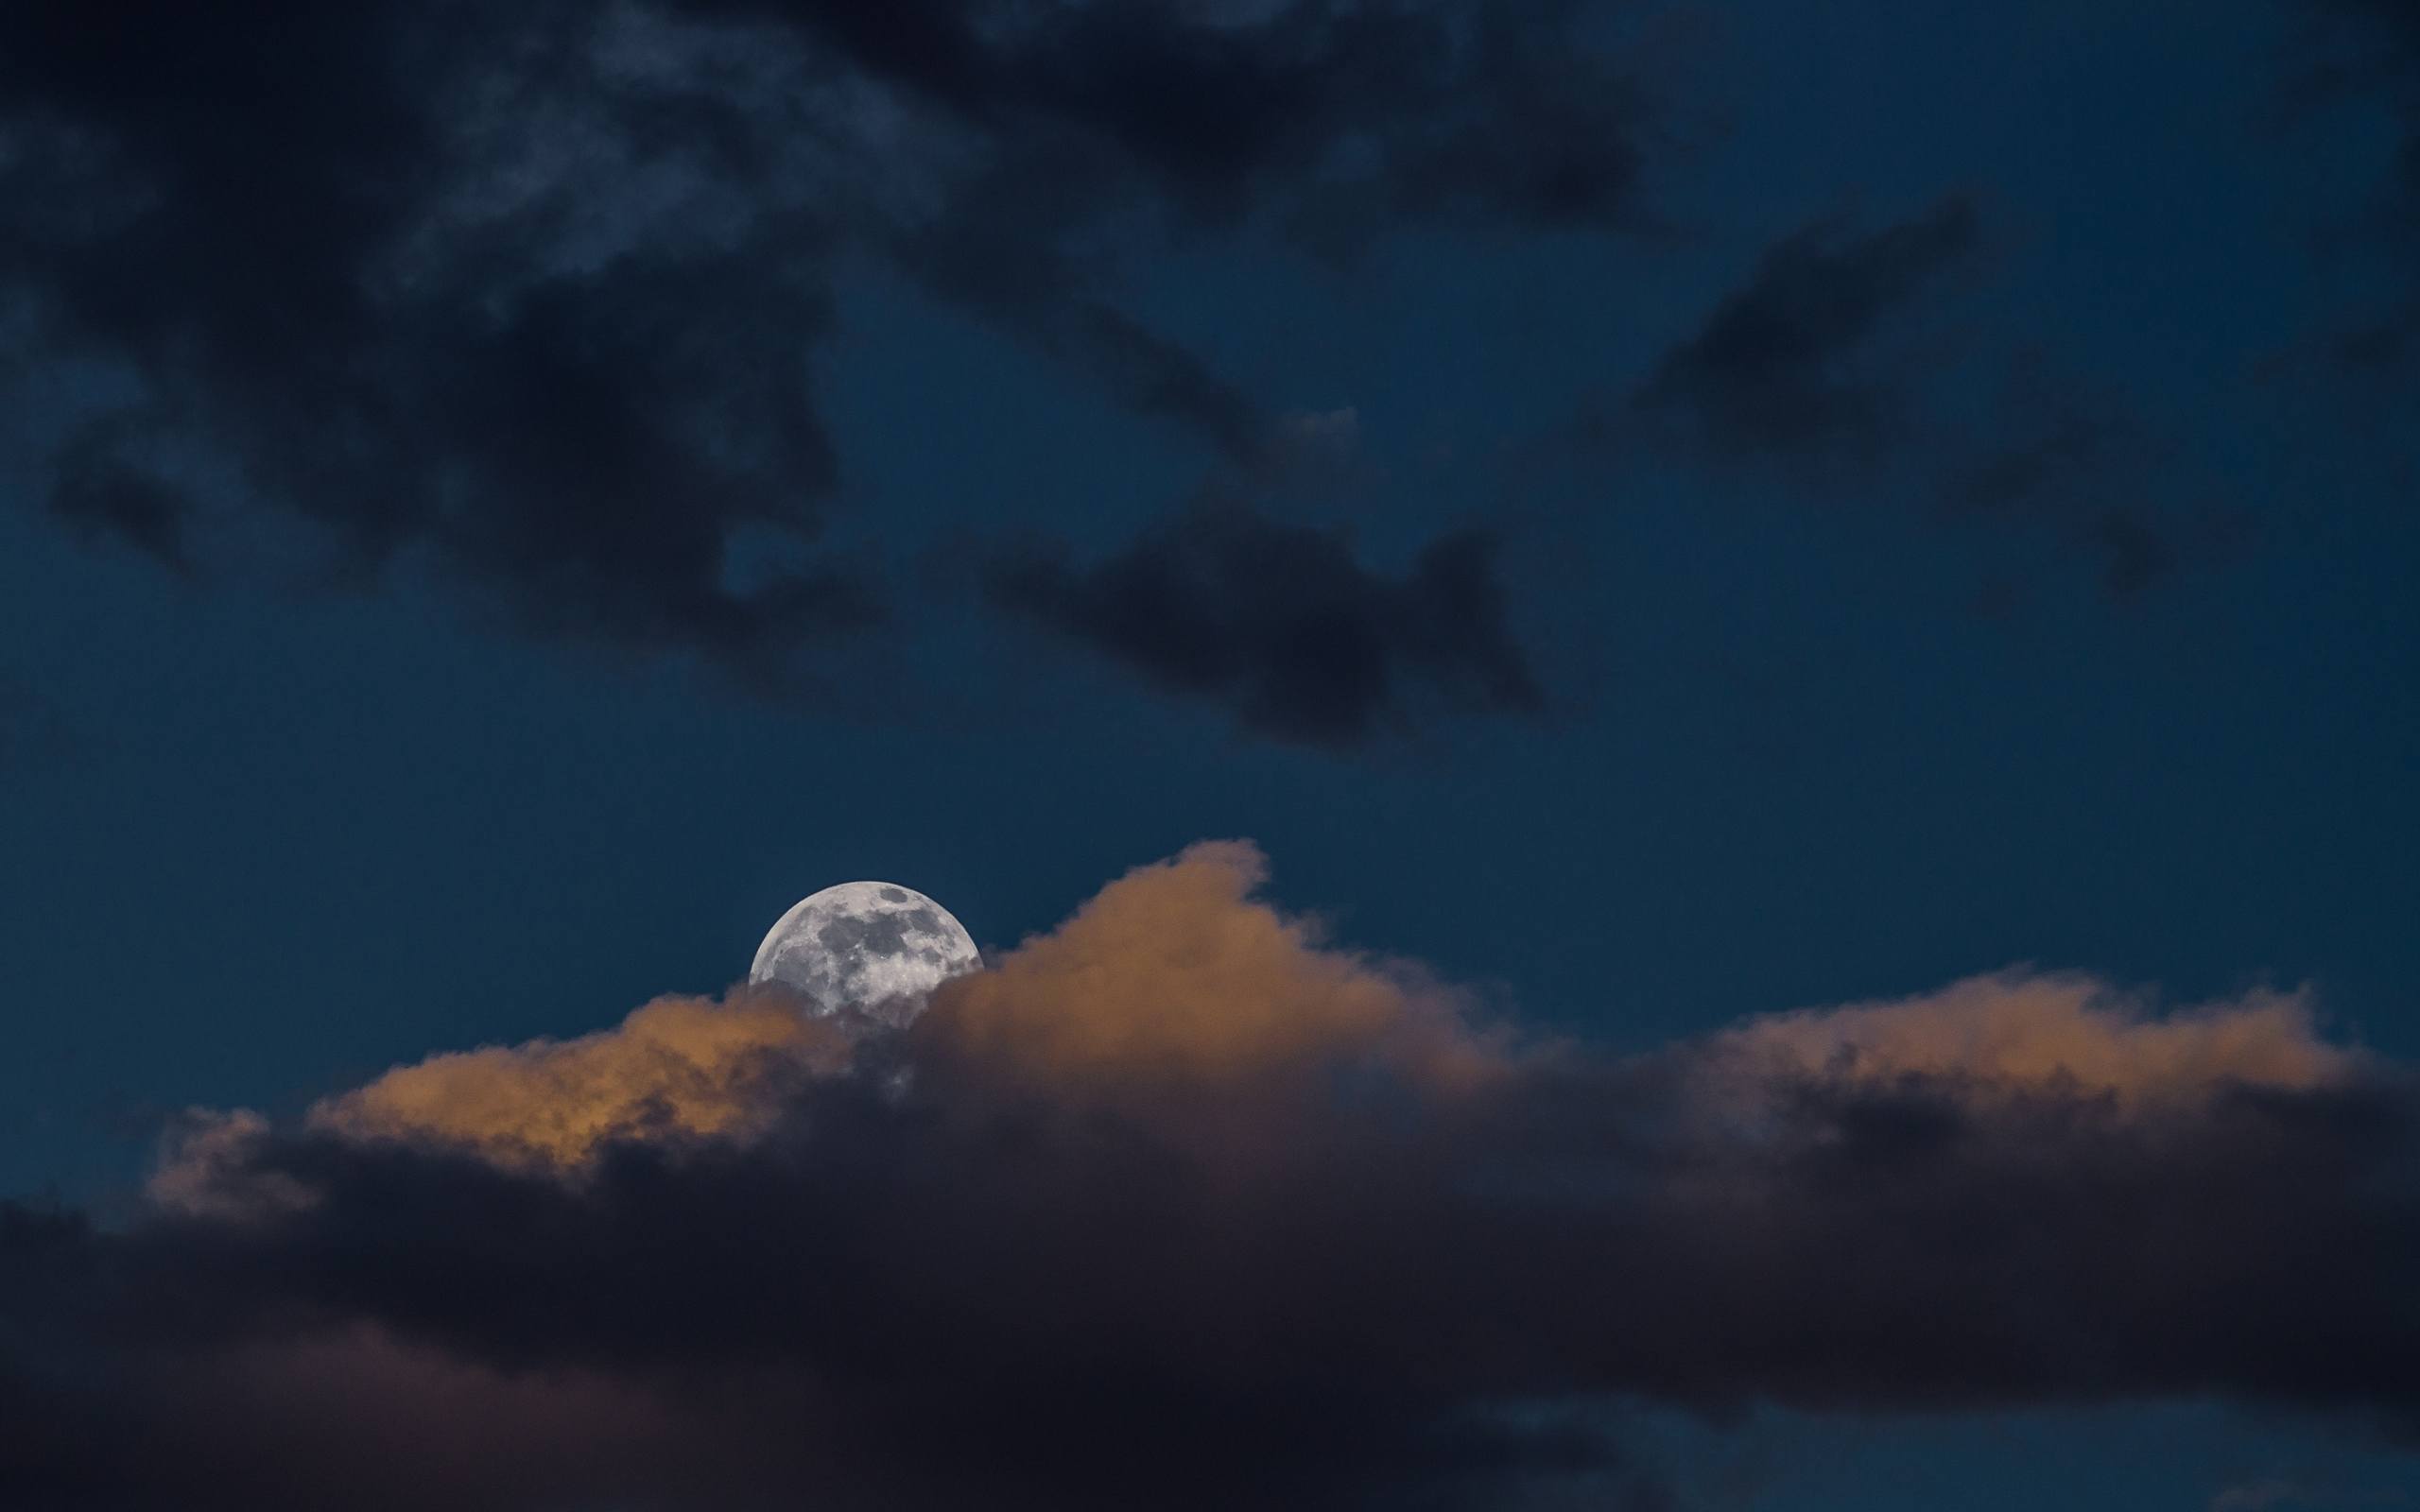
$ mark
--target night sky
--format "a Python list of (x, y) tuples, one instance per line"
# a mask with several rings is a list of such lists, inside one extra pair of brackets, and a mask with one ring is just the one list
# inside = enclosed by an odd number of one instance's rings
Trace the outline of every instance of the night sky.
[[(2420, 10), (2407, 0), (2063, 0), (1980, 7), (1435, 0), (12, 1), (0, 26), (0, 1503), (14, 1508), (927, 1508), (2308, 1509), (2420, 1503)], [(819, 1015), (747, 971), (766, 928), (806, 893), (867, 877), (942, 902), (985, 952), (903, 1029)]]

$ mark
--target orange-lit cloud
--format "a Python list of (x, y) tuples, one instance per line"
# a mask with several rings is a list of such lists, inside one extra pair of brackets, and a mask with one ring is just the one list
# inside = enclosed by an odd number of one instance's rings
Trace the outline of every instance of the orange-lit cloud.
[(1109, 885), (1055, 931), (1026, 942), (994, 968), (943, 985), (919, 1029), (959, 1055), (1010, 1073), (1074, 1090), (1142, 1082), (1229, 1083), (1282, 1075), (1349, 1052), (1426, 1081), (1461, 1084), (1485, 1075), (1500, 1053), (1466, 1022), (1461, 997), (1407, 964), (1386, 962), (1323, 944), (1312, 921), (1285, 916), (1252, 895), (1266, 878), (1266, 859), (1247, 841), (1200, 843), (1169, 861), (1137, 868)]
[[(1112, 882), (1058, 929), (1027, 941), (993, 969), (944, 985), (916, 1033), (924, 1052), (1072, 1095), (1174, 1081), (1236, 1085), (1352, 1054), (1434, 1084), (1471, 1084), (1499, 1061), (1492, 1041), (1465, 1026), (1458, 996), (1411, 967), (1324, 946), (1310, 921), (1286, 917), (1252, 895), (1267, 875), (1264, 858), (1247, 842), (1210, 842)], [(779, 993), (741, 989), (725, 1001), (666, 996), (633, 1011), (620, 1025), (579, 1038), (438, 1055), (318, 1103), (306, 1117), (311, 1129), (351, 1140), (402, 1142), (467, 1151), (513, 1168), (573, 1170), (610, 1142), (750, 1138), (772, 1121), (802, 1078), (843, 1070), (853, 1049), (848, 1033)], [(151, 1189), (164, 1202), (196, 1212), (233, 1201), (221, 1177), (268, 1126), (256, 1114), (197, 1115)]]
[(2355, 1055), (2320, 1038), (2307, 995), (2258, 991), (2162, 1016), (2143, 998), (2083, 974), (2008, 971), (1972, 977), (1922, 996), (1761, 1017), (1713, 1038), (1713, 1057), (1757, 1077), (1869, 1087), (1921, 1077), (1981, 1095), (2015, 1091), (2109, 1097), (2131, 1108), (2206, 1097), (2233, 1085), (2305, 1091), (2344, 1076), (2356, 1063)]
[(285, 1175), (256, 1170), (253, 1162), (273, 1133), (268, 1119), (251, 1109), (219, 1110), (195, 1107), (188, 1109), (162, 1137), (159, 1163), (146, 1185), (147, 1195), (157, 1205), (171, 1211), (199, 1217), (235, 1218), (291, 1210), (309, 1201), (308, 1190)]
[[(1110, 1101), (1147, 1109), (1182, 1091), (1196, 1131), (1231, 1145), (1253, 1125), (1280, 1139), (1269, 1098), (1296, 1096), (1315, 1074), (1346, 1064), (1398, 1078), (1433, 1095), (1504, 1085), (1539, 1057), (1517, 1053), (1511, 1033), (1476, 1022), (1469, 999), (1409, 964), (1332, 946), (1313, 920), (1285, 915), (1258, 897), (1268, 864), (1248, 841), (1206, 842), (1111, 882), (1056, 929), (1027, 940), (987, 970), (944, 984), (907, 1039), (908, 1057), (1056, 1101)], [(2026, 1091), (2108, 1100), (2126, 1109), (2176, 1106), (2238, 1085), (2307, 1091), (2348, 1074), (2358, 1057), (2320, 1037), (2306, 996), (2261, 991), (2162, 1016), (2142, 997), (2083, 974), (2011, 971), (1969, 978), (1919, 997), (1773, 1014), (1669, 1047), (1656, 1059), (1688, 1068), (1714, 1114), (1809, 1083), (1849, 1092), (1921, 1079), (1942, 1094), (1975, 1099)], [(314, 1106), (307, 1127), (349, 1141), (402, 1143), (470, 1153), (513, 1170), (576, 1172), (609, 1142), (747, 1141), (773, 1125), (805, 1080), (846, 1071), (855, 1048), (849, 1032), (777, 993), (739, 989), (725, 1001), (666, 996), (590, 1036), (434, 1056)], [(296, 1181), (249, 1170), (249, 1155), (269, 1132), (266, 1120), (243, 1111), (190, 1116), (149, 1188), (161, 1205), (194, 1214), (286, 1209), (304, 1199)], [(1233, 1117), (1204, 1120), (1203, 1099), (1227, 1101)]]
[(691, 997), (663, 997), (631, 1013), (618, 1027), (579, 1038), (441, 1055), (388, 1073), (367, 1086), (315, 1105), (308, 1119), (315, 1128), (360, 1140), (397, 1140), (456, 1146), (508, 1164), (561, 1168), (577, 1165), (608, 1140), (744, 1137), (759, 1129), (803, 1075), (836, 1071), (848, 1060), (848, 1039), (831, 1019), (811, 1017), (780, 994), (741, 992), (721, 1003)]

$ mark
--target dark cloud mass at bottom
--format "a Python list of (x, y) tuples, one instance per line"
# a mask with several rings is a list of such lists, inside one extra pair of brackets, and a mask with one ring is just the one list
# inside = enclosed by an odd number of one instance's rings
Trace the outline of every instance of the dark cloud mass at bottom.
[(1418, 969), (1343, 953), (1256, 901), (1257, 852), (1224, 843), (1116, 881), (1059, 929), (948, 987), (900, 1039), (856, 1041), (775, 999), (662, 1000), (588, 1040), (435, 1057), (324, 1102), (292, 1127), (241, 1115), (198, 1124), (164, 1167), (147, 1215), (112, 1229), (60, 1209), (0, 1208), (0, 1498), (11, 1506), (407, 1507), (1095, 1506), (1668, 1504), (1623, 1452), (1624, 1403), (1902, 1413), (2193, 1396), (2358, 1412), (2408, 1432), (2420, 1406), (2420, 1180), (2411, 1072), (2319, 1039), (2301, 998), (2260, 993), (2168, 1015), (2090, 978), (2002, 972), (1910, 1000), (1774, 1016), (1640, 1056), (1526, 1043)]

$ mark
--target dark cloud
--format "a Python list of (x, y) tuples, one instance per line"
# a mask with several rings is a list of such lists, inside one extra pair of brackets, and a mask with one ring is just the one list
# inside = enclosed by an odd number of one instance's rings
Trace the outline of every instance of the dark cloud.
[(700, 0), (692, 12), (778, 21), (804, 28), (873, 75), (1000, 134), (1015, 156), (1037, 149), (1063, 165), (1085, 154), (1169, 192), (1179, 212), (1210, 220), (1239, 217), (1274, 199), (1283, 224), (1345, 205), (1364, 234), (1389, 218), (1466, 216), (1536, 224), (1609, 225), (1639, 220), (1643, 133), (1656, 119), (1645, 81), (1610, 66), (1598, 49), (1603, 20), (1577, 0), (1518, 6), (1481, 4), (1184, 3), (1145, 10), (1114, 6), (908, 5), (877, 19), (836, 0)]
[(2215, 559), (2235, 548), (2251, 531), (2250, 520), (2213, 486), (2195, 486), (2190, 463), (2128, 406), (2123, 397), (2055, 369), (2038, 354), (2028, 353), (2014, 361), (1994, 400), (1993, 436), (1967, 443), (1939, 461), (1931, 487), (1945, 517), (2029, 524), (2051, 532), (2066, 548), (2098, 564), (2100, 585), (2112, 598), (2127, 599), (2151, 588), (2188, 561)]
[(188, 544), (185, 499), (177, 488), (125, 465), (119, 458), (122, 427), (104, 422), (89, 425), (59, 455), (50, 507), (59, 518), (80, 530), (122, 538), (157, 561), (182, 575), (191, 572), (194, 566)]
[[(1257, 855), (1222, 844), (1134, 873), (991, 970), (949, 986), (906, 1034), (806, 1076), (740, 1074), (779, 1040), (721, 1046), (715, 1005), (672, 999), (588, 1041), (438, 1058), (324, 1105), (297, 1129), (235, 1120), (177, 1207), (108, 1232), (59, 1210), (0, 1209), (0, 1493), (11, 1506), (1089, 1506), (1664, 1504), (1622, 1447), (1622, 1403), (1910, 1412), (2209, 1396), (2414, 1421), (2420, 1318), (2407, 1281), (2420, 1259), (2420, 1101), (2408, 1070), (2320, 1040), (2300, 1000), (2263, 994), (2167, 1016), (2089, 979), (2000, 974), (1911, 1000), (1769, 1018), (1642, 1057), (1525, 1047), (1420, 973), (1338, 952), (1252, 899)], [(589, 1122), (587, 1143), (538, 1160), (496, 1116), (543, 1126), (561, 1096), (593, 1109), (594, 1074), (564, 1084), (566, 1058), (613, 1072), (635, 1122)], [(735, 1130), (681, 1116), (706, 1064), (715, 1099), (745, 1084), (766, 1116)], [(699, 1059), (664, 1060), (667, 1013)], [(769, 1025), (775, 1006), (744, 998), (730, 1010)], [(651, 1077), (671, 1117), (643, 1112)]]
[(2341, 333), (2326, 343), (2326, 355), (2342, 371), (2383, 382), (2401, 383), (2420, 372), (2420, 302), (2381, 315), (2368, 323)]
[(1270, 430), (1253, 399), (1115, 301), (1123, 253), (1167, 233), (1258, 226), (1332, 249), (1407, 219), (1615, 227), (1637, 220), (1648, 102), (1579, 7), (1433, 3), (1119, 6), (657, 0), (606, 9), (539, 0), (509, 5), (83, 4), (33, 0), (0, 18), (0, 294), (31, 311), (43, 358), (21, 369), (54, 412), (53, 509), (186, 568), (258, 512), (320, 532), (355, 577), (422, 559), (501, 600), (537, 628), (780, 677), (801, 648), (878, 618), (875, 586), (818, 544), (841, 474), (809, 377), (832, 326), (836, 261), (868, 255), (1060, 358), (1140, 413), (1172, 421), (1233, 459), (1259, 455)]
[(1063, 547), (1029, 547), (996, 558), (988, 572), (987, 592), (997, 605), (1102, 652), (1167, 691), (1221, 705), (1247, 730), (1298, 744), (1341, 748), (1409, 728), (1413, 701), (1425, 694), (1465, 707), (1534, 713), (1545, 701), (1524, 654), (1511, 633), (1491, 536), (1474, 530), (1449, 534), (1428, 543), (1401, 580), (1371, 572), (1340, 533), (1276, 521), (1241, 504), (1205, 503), (1151, 527), (1120, 551), (1090, 566), (1071, 563)]
[(1981, 242), (1978, 213), (1969, 199), (1953, 196), (1910, 219), (1869, 232), (1856, 233), (1836, 220), (1819, 221), (1783, 238), (1764, 253), (1747, 282), (1720, 301), (1696, 334), (1670, 349), (1628, 401), (1634, 413), (1681, 425), (1696, 444), (1725, 457), (1759, 453), (1791, 458), (1841, 452), (1868, 462), (1901, 436), (1910, 373), (1876, 359), (1881, 337), (1920, 298), (1975, 257)]
[(510, 166), (470, 150), (488, 114), (526, 111), (528, 152), (666, 158), (702, 198), (715, 187), (702, 132), (648, 118), (596, 144), (598, 123), (552, 119), (546, 93), (601, 89), (585, 29), (551, 26), (552, 12), (258, 4), (216, 11), (130, 4), (13, 7), (0, 29), (14, 212), (0, 279), (31, 297), (43, 339), (58, 352), (114, 366), (132, 393), (76, 425), (58, 458), (54, 507), (184, 562), (212, 503), (266, 506), (324, 529), (347, 562), (371, 568), (417, 551), (492, 589), (541, 627), (651, 649), (687, 649), (754, 671), (798, 640), (867, 620), (867, 591), (836, 568), (782, 572), (743, 590), (725, 576), (725, 554), (743, 524), (810, 536), (835, 464), (806, 387), (804, 354), (830, 322), (811, 229), (766, 213), (690, 236), (636, 221), (648, 208), (588, 183), (540, 180), (495, 203)]
[[(2038, 351), (1946, 331), (1945, 295), (1979, 273), (1991, 246), (1975, 201), (1955, 194), (1905, 219), (1868, 231), (1831, 215), (1782, 236), (1692, 333), (1669, 348), (1618, 404), (1584, 415), (1582, 431), (1594, 444), (1626, 453), (1641, 446), (1704, 465), (1785, 476), (1809, 497), (1909, 495), (1927, 501), (1935, 518), (1992, 521), (2034, 529), (2096, 563), (2103, 589), (2118, 598), (2142, 592), (2185, 560), (2208, 555), (2241, 531), (2239, 516), (2184, 481), (2190, 470), (2120, 396), (2060, 369)], [(1979, 421), (1958, 407), (1971, 398), (1983, 413)]]
[(2405, 133), (2378, 188), (2377, 220), (2405, 232), (2420, 232), (2420, 15), (2404, 0), (2290, 0), (2298, 13), (2311, 24), (2294, 65), (2289, 100), (2294, 114), (2329, 107), (2358, 96), (2376, 96), (2387, 106)]
[(2420, 264), (2420, 9), (2399, 0), (2289, 0), (2292, 9), (2305, 23), (2289, 69), (2287, 119), (2296, 127), (2350, 105), (2381, 105), (2398, 144), (2346, 239), (2387, 259), (2391, 293), (2365, 310), (2345, 311), (2298, 356), (2352, 388), (2399, 403), (2420, 387), (2420, 282), (2410, 270)]

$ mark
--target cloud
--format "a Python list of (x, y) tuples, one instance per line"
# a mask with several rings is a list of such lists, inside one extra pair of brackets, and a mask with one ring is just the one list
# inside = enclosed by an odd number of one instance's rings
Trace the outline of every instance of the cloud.
[[(837, 566), (800, 567), (743, 590), (723, 576), (725, 547), (744, 524), (811, 537), (835, 463), (804, 383), (803, 353), (830, 324), (812, 253), (769, 213), (735, 213), (693, 137), (619, 129), (599, 110), (544, 96), (539, 78), (596, 79), (584, 39), (490, 11), (430, 26), (412, 7), (372, 5), (303, 16), (258, 7), (221, 16), (137, 3), (103, 26), (74, 6), (16, 7), (0, 26), (12, 204), (30, 193), (79, 207), (64, 216), (30, 203), (6, 239), (0, 282), (33, 308), (41, 352), (114, 373), (110, 388), (54, 391), (67, 434), (54, 460), (54, 506), (188, 564), (225, 508), (261, 505), (321, 532), (356, 571), (424, 554), (544, 629), (764, 670), (798, 640), (867, 623), (866, 589)], [(688, 185), (651, 204), (642, 163)], [(521, 59), (536, 77), (513, 79), (502, 59)]]
[(1910, 373), (1891, 370), (1877, 355), (1877, 342), (1919, 299), (1974, 259), (1981, 245), (1979, 215), (1969, 198), (1952, 196), (1909, 219), (1871, 232), (1856, 232), (1836, 219), (1820, 220), (1785, 236), (1765, 251), (1748, 280), (1719, 302), (1697, 332), (1668, 351), (1628, 400), (1634, 413), (1683, 427), (1695, 443), (1717, 455), (1771, 454), (1790, 457), (1844, 454), (1868, 462), (1897, 438)]
[[(2115, 598), (2136, 595), (2188, 560), (2214, 555), (2243, 533), (2241, 513), (2222, 507), (2122, 397), (2065, 369), (2027, 344), (1979, 344), (1971, 334), (1944, 335), (1945, 296), (1979, 274), (1992, 245), (1976, 200), (1954, 193), (1906, 217), (1871, 230), (1830, 215), (1780, 236), (1691, 333), (1673, 343), (1618, 403), (1593, 406), (1579, 424), (1583, 439), (1624, 455), (1644, 449), (1705, 466), (1782, 478), (1819, 500), (1842, 494), (1926, 498), (1936, 518), (2031, 528), (2098, 565), (2101, 585)], [(1947, 396), (1980, 388), (1981, 421), (1963, 417)]]
[(2183, 566), (2227, 556), (2252, 534), (2251, 519), (2215, 486), (2201, 481), (2184, 457), (2118, 395), (2056, 367), (2037, 352), (2026, 351), (2013, 358), (1995, 396), (1992, 433), (1951, 442), (1932, 467), (1931, 486), (1946, 517), (1973, 522), (2028, 524), (2046, 530), (2071, 552), (2098, 564), (2100, 585), (2112, 598), (2125, 599), (2148, 591)]
[(1299, 745), (1339, 749), (1413, 729), (1416, 706), (1437, 704), (1511, 713), (1536, 713), (1545, 697), (1508, 624), (1506, 595), (1495, 574), (1495, 540), (1480, 530), (1442, 535), (1423, 549), (1407, 576), (1392, 580), (1363, 566), (1341, 533), (1276, 521), (1246, 505), (1207, 501), (1150, 527), (1118, 552), (1088, 567), (1069, 562), (1064, 547), (1032, 543), (996, 553), (987, 572), (987, 593), (997, 606), (1101, 653), (1166, 691), (1224, 707), (1241, 729)]
[(1718, 1054), (1744, 1057), (1761, 1079), (1814, 1078), (1834, 1086), (1882, 1088), (1903, 1083), (1953, 1085), (1965, 1095), (2054, 1093), (2085, 1099), (2106, 1096), (2125, 1107), (2190, 1104), (2223, 1087), (2307, 1092), (2343, 1080), (2356, 1067), (2352, 1055), (2317, 1038), (2306, 996), (2259, 992), (2196, 1009), (2155, 1016), (2144, 1001), (2086, 975), (2008, 972), (1977, 977), (1918, 998), (1770, 1016), (1717, 1038)]
[(269, 1121), (252, 1109), (189, 1108), (162, 1135), (160, 1162), (146, 1185), (146, 1196), (164, 1211), (199, 1217), (249, 1217), (307, 1207), (311, 1194), (300, 1183), (276, 1172), (261, 1170), (256, 1162), (270, 1144), (273, 1132)]
[(870, 261), (1061, 360), (1118, 401), (1237, 459), (1260, 455), (1272, 430), (1254, 399), (1118, 301), (1126, 249), (1253, 229), (1334, 252), (1407, 221), (1620, 228), (1637, 222), (1651, 100), (1581, 8), (1295, 0), (1261, 7), (641, 0), (602, 9), (565, 4), (194, 8), (139, 0), (108, 8), (32, 0), (0, 19), (0, 305), (26, 313), (29, 356), (12, 369), (50, 436), (50, 508), (188, 572), (211, 571), (269, 522), (319, 540), (347, 582), (429, 565), (537, 633), (703, 661), (761, 683), (794, 687), (814, 649), (881, 622), (884, 593), (872, 570), (824, 542), (843, 463), (815, 397), (843, 263)]
[[(658, 999), (631, 1013), (619, 1026), (582, 1037), (436, 1055), (313, 1105), (305, 1126), (353, 1142), (459, 1151), (516, 1171), (576, 1173), (614, 1144), (745, 1138), (775, 1117), (786, 1093), (807, 1076), (830, 1074), (847, 1065), (852, 1030), (832, 1018), (805, 1015), (786, 993), (742, 988), (723, 1002), (677, 996)], [(308, 1203), (306, 1187), (256, 1165), (271, 1131), (256, 1112), (195, 1109), (171, 1130), (147, 1192), (164, 1209), (206, 1216), (281, 1211)]]
[(2401, 0), (2290, 0), (2295, 10), (2311, 24), (2301, 39), (2306, 50), (2298, 53), (2290, 95), (2293, 114), (2308, 113), (2363, 96), (2377, 97), (2390, 110), (2403, 135), (2377, 186), (2371, 229), (2399, 239), (2420, 233), (2420, 96), (2411, 88), (2420, 77), (2420, 21)]
[(771, 992), (740, 992), (724, 1002), (667, 996), (636, 1010), (616, 1028), (563, 1042), (546, 1040), (435, 1057), (312, 1108), (310, 1124), (355, 1140), (389, 1140), (460, 1147), (505, 1163), (558, 1168), (578, 1165), (615, 1140), (737, 1138), (755, 1130), (797, 1079), (846, 1064), (848, 1039), (832, 1020), (801, 1014), (795, 1000)]
[(2420, 375), (2420, 300), (2382, 313), (2367, 322), (2334, 334), (2321, 344), (2320, 354), (2342, 375), (2373, 382), (2379, 387), (2396, 387)]
[(1363, 443), (1358, 407), (1349, 405), (1323, 411), (1294, 411), (1279, 418), (1271, 457), (1279, 466), (1304, 472), (1340, 472), (1354, 462)]
[(985, 1076), (1017, 1075), (1055, 1094), (1166, 1097), (1172, 1088), (1267, 1091), (1348, 1057), (1432, 1091), (1476, 1087), (1507, 1070), (1501, 1049), (1473, 1028), (1457, 995), (1409, 963), (1386, 963), (1324, 946), (1313, 922), (1286, 917), (1251, 897), (1267, 874), (1263, 857), (1246, 842), (1198, 844), (1171, 861), (1137, 869), (1105, 889), (1051, 935), (1028, 941), (998, 965), (936, 995), (930, 1034)]
[(2396, 145), (2351, 225), (2333, 228), (2333, 241), (2380, 257), (2387, 273), (2386, 292), (2364, 307), (2338, 311), (2320, 333), (2288, 355), (2287, 366), (2315, 371), (2369, 403), (2383, 404), (2390, 440), (2403, 429), (2403, 406), (2420, 382), (2420, 281), (2410, 272), (2420, 253), (2420, 13), (2398, 0), (2287, 0), (2287, 9), (2303, 23), (2290, 49), (2284, 117), (2296, 128), (2352, 105), (2381, 108)]
[[(231, 1123), (216, 1177), (291, 1183), (297, 1202), (160, 1210), (114, 1230), (56, 1208), (0, 1207), (0, 1406), (37, 1431), (0, 1439), (0, 1492), (14, 1505), (197, 1504), (540, 1507), (607, 1496), (626, 1507), (1088, 1506), (1655, 1504), (1661, 1490), (1625, 1446), (1625, 1404), (1898, 1413), (2209, 1396), (2411, 1422), (2420, 1326), (2406, 1282), (2420, 1259), (2419, 1099), (2410, 1068), (2325, 1040), (2305, 998), (2258, 993), (2174, 1012), (2084, 976), (2003, 971), (1913, 999), (1780, 1015), (1638, 1054), (1529, 1039), (1413, 967), (1346, 951), (1258, 898), (1261, 857), (1231, 841), (1120, 878), (1056, 930), (943, 987), (910, 1027), (776, 1077), (719, 1074), (786, 1034), (752, 1028), (756, 1005), (666, 1000), (592, 1040), (435, 1059), (330, 1100), (293, 1127)], [(695, 1125), (629, 1108), (708, 1108)]]

